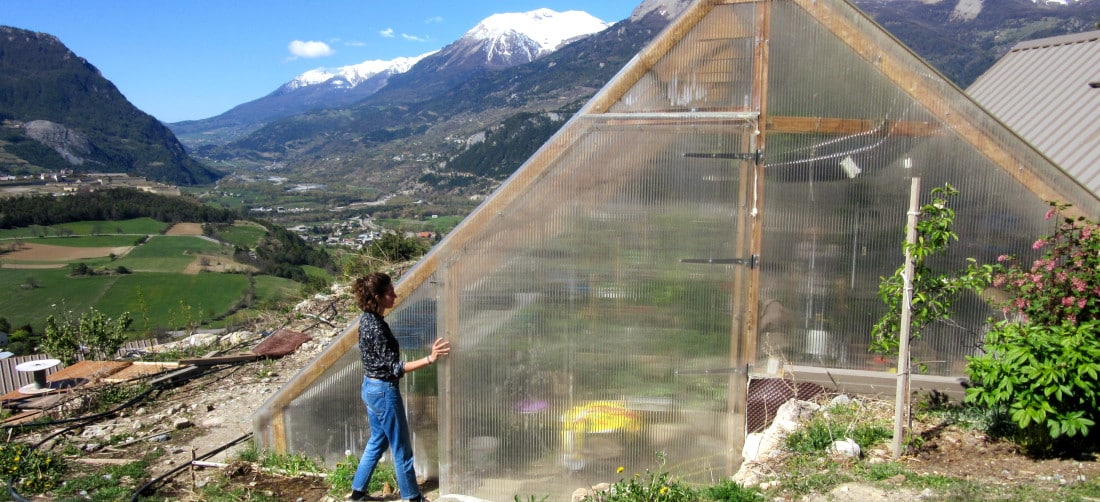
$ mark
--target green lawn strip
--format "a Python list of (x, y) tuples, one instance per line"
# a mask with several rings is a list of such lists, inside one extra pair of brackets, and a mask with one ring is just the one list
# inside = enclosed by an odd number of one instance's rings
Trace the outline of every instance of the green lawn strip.
[(74, 234), (83, 235), (106, 234), (159, 234), (168, 228), (169, 224), (149, 218), (139, 218), (123, 221), (85, 221), (68, 223), (55, 226), (70, 229)]
[(459, 216), (441, 216), (437, 218), (431, 218), (423, 220), (413, 219), (378, 219), (377, 223), (387, 228), (395, 229), (400, 228), (406, 231), (412, 231), (416, 232), (425, 231), (429, 231), (439, 233), (446, 233), (450, 231), (462, 221), (463, 217)]
[(332, 275), (327, 271), (325, 269), (310, 265), (302, 265), (302, 269), (308, 276), (313, 277), (318, 277), (326, 279), (331, 280), (333, 279)]
[[(191, 325), (198, 325), (218, 327), (223, 324), (212, 319), (225, 313), (239, 301), (248, 287), (247, 277), (242, 274), (203, 273), (192, 275), (165, 273), (138, 273), (120, 277), (95, 306), (109, 316), (114, 317), (128, 311), (134, 319), (133, 331), (143, 331), (159, 328), (178, 329)], [(145, 326), (146, 317), (155, 325)]]

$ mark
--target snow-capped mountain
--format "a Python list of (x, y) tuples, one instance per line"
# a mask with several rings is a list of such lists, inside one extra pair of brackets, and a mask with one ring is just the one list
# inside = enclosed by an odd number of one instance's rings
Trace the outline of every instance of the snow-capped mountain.
[(458, 67), (463, 68), (479, 67), (490, 68), (504, 68), (529, 62), (552, 52), (570, 42), (604, 30), (612, 24), (601, 20), (583, 11), (558, 12), (544, 8), (527, 12), (495, 14), (485, 19), (457, 40), (440, 51), (441, 64), (437, 64), (438, 69)]
[(358, 64), (346, 66), (332, 70), (321, 68), (308, 71), (299, 75), (280, 88), (285, 91), (292, 91), (299, 88), (328, 83), (334, 87), (355, 87), (371, 78), (381, 75), (391, 75), (405, 72), (422, 59), (434, 53), (434, 51), (413, 57), (401, 57), (391, 60), (369, 60)]
[(552, 52), (568, 43), (603, 30), (612, 25), (582, 11), (557, 12), (549, 9), (538, 9), (531, 12), (496, 14), (485, 19), (457, 40), (441, 50), (411, 57), (402, 57), (387, 61), (373, 60), (334, 69), (316, 69), (300, 74), (268, 95), (238, 106), (216, 117), (169, 125), (184, 143), (193, 148), (210, 142), (221, 143), (234, 140), (277, 119), (312, 110), (346, 107), (373, 94), (388, 85), (390, 79), (420, 66), (450, 82), (461, 81), (473, 71), (505, 68), (529, 62)]

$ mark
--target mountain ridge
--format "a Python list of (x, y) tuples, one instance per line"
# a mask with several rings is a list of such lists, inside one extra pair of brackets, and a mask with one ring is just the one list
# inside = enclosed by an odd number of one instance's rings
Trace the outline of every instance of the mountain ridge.
[(60, 170), (123, 172), (159, 181), (181, 185), (206, 184), (218, 179), (223, 175), (190, 158), (183, 146), (167, 127), (129, 102), (113, 84), (92, 64), (72, 52), (56, 36), (0, 25), (0, 173), (11, 175), (27, 175)]

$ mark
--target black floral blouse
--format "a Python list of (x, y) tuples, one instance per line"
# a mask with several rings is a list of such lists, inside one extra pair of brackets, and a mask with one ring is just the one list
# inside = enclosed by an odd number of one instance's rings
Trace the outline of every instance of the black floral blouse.
[(371, 312), (364, 312), (360, 318), (358, 334), (358, 343), (365, 376), (371, 378), (388, 381), (396, 381), (404, 375), (404, 363), (400, 357), (400, 347), (388, 325), (382, 316)]

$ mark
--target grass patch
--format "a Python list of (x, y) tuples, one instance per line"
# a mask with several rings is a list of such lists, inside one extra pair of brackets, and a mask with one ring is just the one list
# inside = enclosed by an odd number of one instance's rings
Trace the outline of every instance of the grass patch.
[(44, 326), (44, 319), (62, 309), (75, 312), (84, 312), (91, 307), (96, 306), (98, 302), (122, 276), (69, 277), (69, 269), (0, 269), (0, 287), (5, 293), (5, 301), (0, 303), (0, 317), (5, 317), (15, 326), (30, 324), (38, 331)]
[[(222, 325), (212, 319), (224, 313), (242, 297), (248, 287), (248, 281), (246, 275), (205, 273), (194, 275), (143, 273), (120, 276), (112, 286), (97, 303), (96, 307), (110, 317), (117, 317), (123, 312), (130, 312), (135, 321), (131, 329), (140, 330), (160, 328), (175, 329), (199, 325), (218, 326)], [(145, 319), (157, 320), (157, 325), (145, 326)]]
[(93, 472), (66, 479), (63, 485), (54, 492), (58, 500), (82, 500), (103, 501), (128, 500), (134, 492), (147, 477), (149, 460), (143, 459), (126, 464), (106, 466)]
[(237, 223), (217, 232), (216, 237), (235, 246), (245, 249), (249, 249), (254, 248), (267, 233), (266, 229), (259, 225), (247, 223)]
[(412, 219), (377, 219), (378, 223), (387, 228), (418, 232), (423, 231), (435, 232), (439, 234), (445, 234), (457, 226), (464, 218), (463, 216), (440, 216), (437, 218), (430, 218), (422, 220)]
[(117, 265), (124, 266), (133, 271), (168, 272), (182, 272), (194, 261), (197, 254), (228, 254), (232, 251), (219, 244), (195, 236), (155, 236), (141, 246), (134, 249), (123, 258), (116, 260)]
[(850, 404), (831, 406), (824, 412), (816, 414), (803, 428), (788, 435), (784, 441), (788, 450), (797, 453), (825, 452), (835, 441), (850, 438), (865, 450), (892, 437), (892, 429), (886, 426), (887, 424), (876, 419), (856, 400)]

